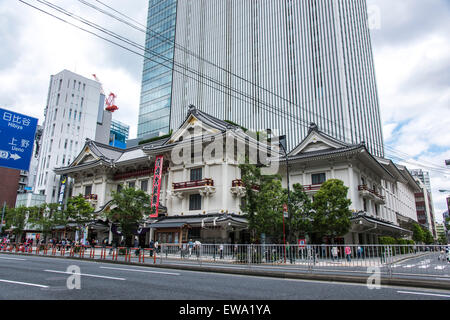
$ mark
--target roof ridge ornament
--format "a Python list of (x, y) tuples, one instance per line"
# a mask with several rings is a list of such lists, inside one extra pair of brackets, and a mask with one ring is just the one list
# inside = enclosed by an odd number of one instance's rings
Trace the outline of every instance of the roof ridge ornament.
[(314, 131), (315, 132), (319, 132), (319, 129), (316, 123), (312, 122), (311, 122), (309, 126), (308, 134), (309, 134)]

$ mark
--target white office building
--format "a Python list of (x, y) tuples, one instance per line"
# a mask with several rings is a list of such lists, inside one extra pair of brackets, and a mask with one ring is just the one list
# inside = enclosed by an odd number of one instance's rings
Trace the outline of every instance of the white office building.
[(364, 142), (373, 155), (383, 157), (384, 153), (381, 121), (369, 27), (366, 0), (337, 0), (333, 1), (293, 0), (282, 1), (264, 0), (247, 1), (163, 0), (149, 0), (147, 47), (148, 51), (144, 66), (138, 135), (169, 133), (169, 129), (176, 130), (183, 121), (187, 111), (186, 106), (193, 104), (201, 110), (222, 120), (229, 120), (249, 129), (262, 130), (269, 128), (288, 137), (288, 149), (291, 150), (307, 136), (309, 123), (314, 122), (326, 133), (339, 140), (354, 144)]
[[(46, 203), (57, 203), (59, 199), (61, 177), (52, 172), (54, 168), (69, 165), (80, 152), (84, 145), (87, 138), (103, 143), (109, 143), (109, 137), (112, 114), (104, 109), (105, 98), (100, 83), (66, 70), (51, 76), (45, 113), (45, 120), (43, 126), (42, 144), (40, 148), (38, 170), (35, 185), (34, 192), (46, 196)], [(62, 196), (67, 197), (69, 189)]]

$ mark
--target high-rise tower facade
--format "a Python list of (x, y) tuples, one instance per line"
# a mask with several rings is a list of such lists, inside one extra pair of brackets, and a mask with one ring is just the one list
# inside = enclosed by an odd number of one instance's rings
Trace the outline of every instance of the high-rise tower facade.
[[(307, 135), (309, 123), (314, 122), (327, 133), (340, 140), (352, 143), (365, 142), (372, 153), (378, 156), (384, 155), (380, 112), (368, 20), (366, 0), (288, 0), (284, 1), (262, 0), (227, 0), (219, 1), (197, 0), (183, 0), (177, 2), (176, 13), (172, 18), (175, 23), (174, 55), (172, 60), (173, 68), (171, 87), (170, 127), (175, 129), (184, 119), (187, 106), (191, 104), (212, 115), (225, 120), (230, 120), (247, 128), (258, 130), (270, 128), (288, 136), (288, 148), (293, 148)], [(149, 35), (152, 30), (149, 16)]]
[(61, 73), (51, 76), (45, 112), (45, 118), (43, 126), (42, 145), (39, 150), (39, 160), (34, 191), (47, 197), (45, 203), (58, 203), (61, 177), (56, 175), (52, 169), (65, 166), (72, 162), (80, 152), (87, 138), (103, 143), (108, 144), (112, 116), (111, 112), (105, 111), (104, 107), (105, 97), (102, 91), (100, 83), (86, 78), (64, 69)]

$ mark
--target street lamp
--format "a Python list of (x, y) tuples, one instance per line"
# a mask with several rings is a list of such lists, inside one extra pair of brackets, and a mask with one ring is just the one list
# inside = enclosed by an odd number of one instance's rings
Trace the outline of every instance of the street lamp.
[[(285, 216), (285, 212), (287, 212), (287, 216), (286, 218), (290, 219), (290, 190), (289, 169), (289, 164), (288, 155), (286, 150), (287, 140), (286, 136), (284, 135), (279, 138), (279, 144), (282, 148), (286, 158), (286, 162), (287, 180), (288, 200), (287, 206), (283, 209), (283, 232), (284, 250), (285, 264), (286, 262), (286, 244), (285, 227), (284, 220)], [(290, 235), (290, 231), (289, 229), (289, 233)]]

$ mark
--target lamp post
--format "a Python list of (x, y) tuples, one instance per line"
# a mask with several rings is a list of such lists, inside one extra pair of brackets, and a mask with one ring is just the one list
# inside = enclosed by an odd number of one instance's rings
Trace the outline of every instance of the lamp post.
[(285, 216), (287, 217), (286, 218), (290, 219), (290, 189), (289, 168), (289, 164), (288, 155), (286, 150), (287, 140), (286, 136), (284, 135), (279, 138), (279, 144), (282, 148), (286, 158), (287, 183), (288, 197), (287, 205), (284, 206), (283, 213), (283, 230), (284, 250), (284, 258), (286, 264), (286, 247), (285, 226)]

